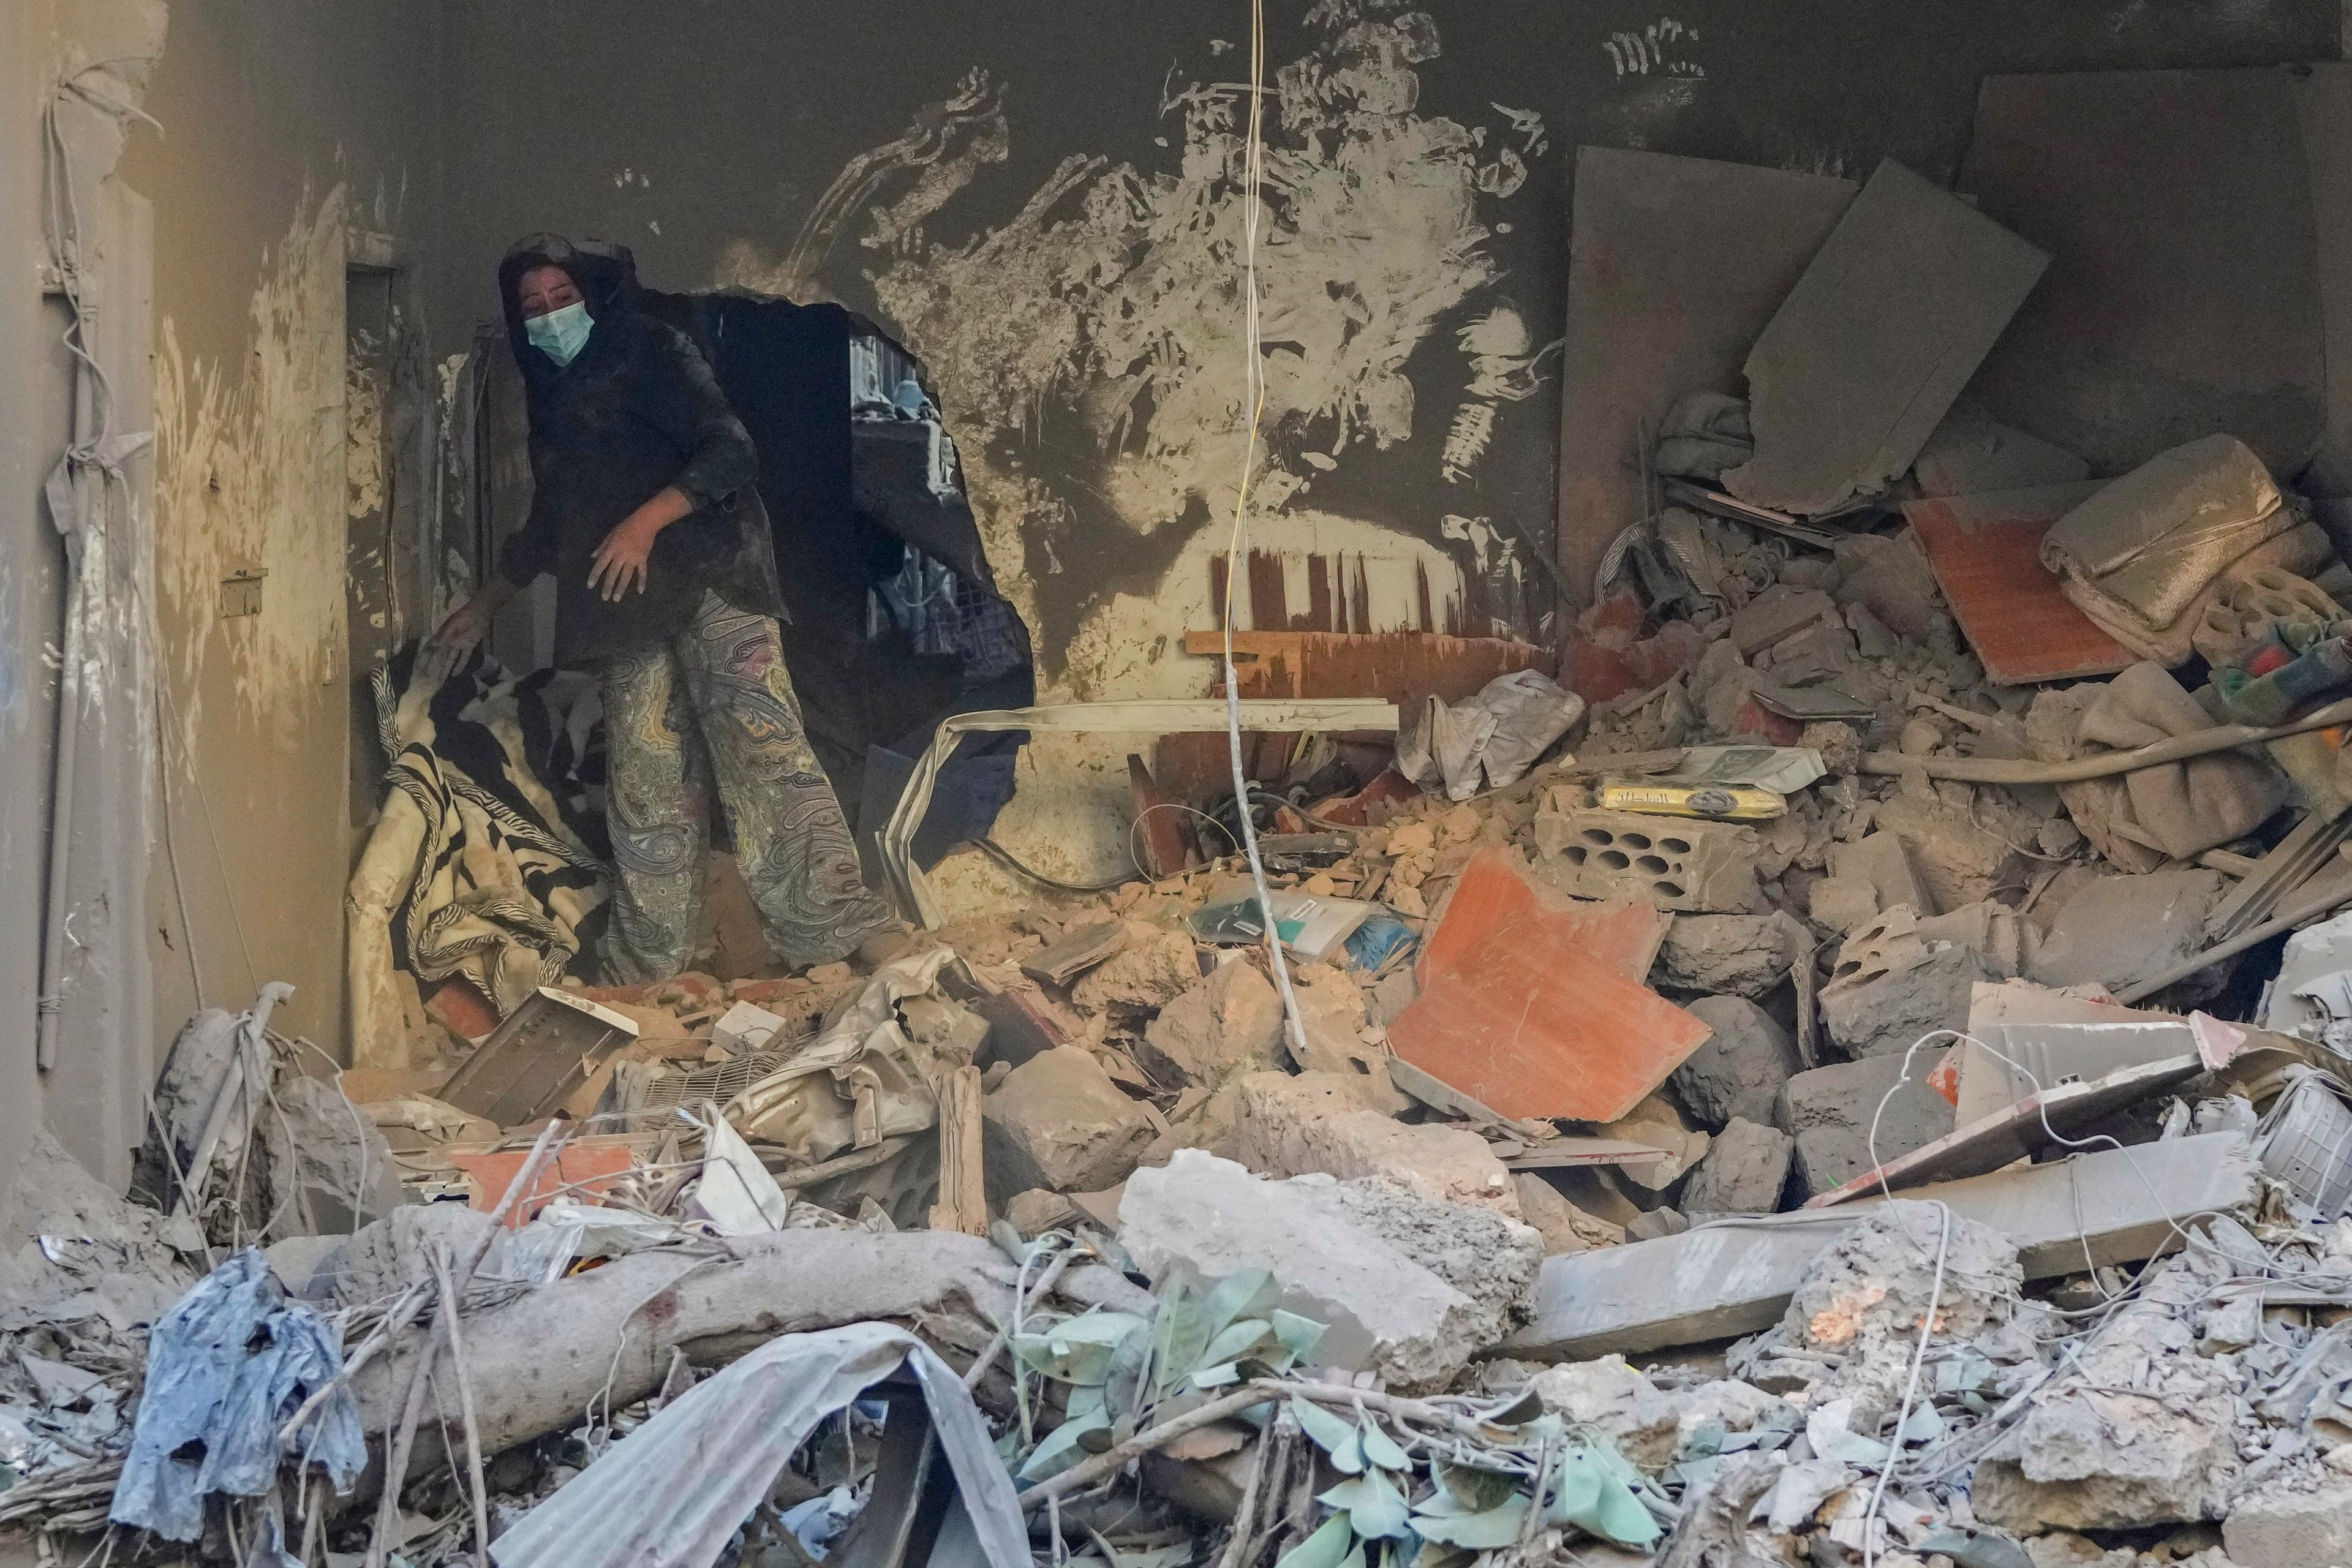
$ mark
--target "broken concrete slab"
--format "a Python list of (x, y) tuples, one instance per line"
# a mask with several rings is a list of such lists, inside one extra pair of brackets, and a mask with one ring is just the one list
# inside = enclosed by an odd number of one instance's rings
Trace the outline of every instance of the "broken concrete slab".
[(1794, 1140), (1778, 1129), (1736, 1117), (1714, 1139), (1685, 1185), (1679, 1203), (1682, 1209), (1696, 1218), (1717, 1214), (1767, 1214), (1778, 1211), (1790, 1169)]
[(1558, 789), (1533, 820), (1533, 836), (1540, 855), (1534, 865), (1535, 873), (1572, 897), (1647, 903), (1654, 908), (1692, 912), (1759, 913), (1767, 909), (1754, 867), (1763, 848), (1754, 831), (1736, 825), (1574, 807)]
[(1954, 805), (1938, 795), (1900, 791), (1882, 802), (1874, 819), (1879, 830), (1894, 834), (1904, 845), (1911, 863), (1938, 909), (1948, 911), (1989, 900), (2025, 883), (2025, 856), (1972, 816), (1971, 804)]
[(1850, 843), (1832, 843), (1825, 849), (1826, 862), (1832, 877), (1856, 880), (1870, 887), (1876, 901), (1875, 914), (1907, 905), (1921, 918), (1937, 915), (1943, 907), (1937, 903), (1912, 863), (1902, 838), (1893, 832), (1874, 831)]
[[(1951, 634), (1932, 569), (1916, 541), (1907, 535), (1885, 536), (1856, 531), (1838, 538), (1832, 554), (1842, 573), (1834, 591), (1835, 603), (1850, 613), (1864, 612), (1897, 635), (1918, 643), (1932, 643)], [(1818, 717), (1832, 718), (1847, 715), (1822, 713)], [(1866, 711), (1860, 716), (1866, 721), (1872, 715)]]
[(1682, 915), (1670, 925), (1650, 976), (1652, 984), (1706, 994), (1754, 999), (1764, 996), (1786, 981), (1799, 954), (1810, 951), (1812, 939), (1789, 917), (1776, 912), (1769, 915)]
[(1759, 1005), (1741, 996), (1699, 996), (1685, 1009), (1708, 1026), (1711, 1035), (1675, 1070), (1671, 1080), (1675, 1094), (1692, 1115), (1709, 1127), (1719, 1127), (1738, 1116), (1757, 1122), (1772, 1122), (1781, 1086), (1802, 1067), (1790, 1032)]
[(1041, 1052), (1015, 1068), (983, 1100), (984, 1144), (990, 1197), (998, 1205), (1027, 1189), (1066, 1191), (1107, 1188), (1127, 1177), (1155, 1133), (1147, 1108), (1121, 1091), (1090, 1053), (1079, 1047), (1066, 1046)]
[(1821, 590), (1776, 584), (1734, 613), (1729, 623), (1728, 639), (1743, 658), (1750, 658), (1810, 626), (1825, 620), (1835, 621), (1839, 616), (1836, 601)]
[(1366, 994), (1366, 1022), (1368, 1026), (1386, 1029), (1419, 994), (1419, 980), (1411, 967), (1401, 967), (1370, 987)]
[(2188, 1305), (2232, 1268), (2209, 1252), (2173, 1260), (2141, 1281), (2142, 1292), (2103, 1323), (1977, 1462), (1971, 1479), (1971, 1503), (1979, 1520), (2010, 1530), (2109, 1529), (2214, 1519), (2225, 1512), (2240, 1475), (2238, 1375), (2225, 1358), (2201, 1353)]
[[(1904, 1079), (1904, 1058), (1899, 1052), (1795, 1073), (1784, 1085), (1775, 1121), (1795, 1140), (1794, 1163), (1801, 1188), (1808, 1196), (1832, 1190), (1885, 1161), (1921, 1147), (1954, 1130), (1954, 1110), (1926, 1082), (1929, 1061), (1915, 1058), (1911, 1075)], [(1872, 1157), (1873, 1118), (1876, 1118), (1876, 1158)]]
[(2005, 1319), (2024, 1279), (2011, 1239), (1985, 1224), (1924, 1202), (1896, 1200), (1874, 1205), (1856, 1225), (1841, 1232), (1811, 1262), (1780, 1321), (1759, 1338), (1740, 1343), (1728, 1359), (1736, 1374), (1768, 1387), (1804, 1388), (1803, 1406), (1816, 1411), (1833, 1400), (1851, 1400), (1854, 1432), (1874, 1433), (1898, 1411), (1925, 1324), (1932, 1340), (1971, 1342)]
[(2090, 477), (2089, 460), (2055, 444), (1995, 420), (1974, 400), (1965, 395), (1952, 406), (1915, 460), (1912, 472), (1923, 498), (1974, 497), (1991, 492), (2081, 483)]
[(1258, 1178), (1232, 1162), (1190, 1150), (1178, 1152), (1165, 1169), (1139, 1171), (1128, 1184), (1121, 1209), (1122, 1244), (1157, 1286), (1175, 1278), (1202, 1287), (1253, 1267), (1272, 1271), (1285, 1308), (1328, 1325), (1316, 1355), (1318, 1365), (1374, 1373), (1409, 1391), (1442, 1387), (1461, 1371), (1474, 1353), (1501, 1340), (1521, 1318), (1539, 1253), (1536, 1233), (1489, 1211), (1441, 1205), (1376, 1184), (1311, 1175), (1275, 1182)]
[(1286, 1177), (1318, 1173), (1343, 1179), (1378, 1177), (1436, 1202), (1487, 1207), (1516, 1220), (1521, 1216), (1509, 1173), (1481, 1136), (1458, 1127), (1438, 1124), (1409, 1125), (1366, 1107), (1350, 1075), (1254, 1073), (1235, 1079), (1239, 1110), (1228, 1148), (1233, 1158), (1258, 1173)]
[(1245, 958), (1222, 964), (1214, 973), (1166, 1004), (1148, 1026), (1134, 1052), (1136, 1060), (1164, 1087), (1212, 1089), (1237, 1074), (1279, 1066), (1284, 1029), (1283, 1004), (1271, 981)]
[(2206, 921), (2230, 884), (2221, 873), (2199, 867), (2183, 869), (2103, 877), (2076, 892), (2058, 911), (2050, 931), (2024, 971), (2032, 981), (2053, 988), (2094, 983), (2118, 993), (2139, 981), (2161, 974), (2204, 948)]
[[(1835, 1215), (1865, 1214), (1879, 1199), (1826, 1215), (1752, 1218), (1732, 1226), (1700, 1226), (1677, 1237), (1546, 1259), (1537, 1288), (1534, 1321), (1504, 1346), (1508, 1353), (1547, 1360), (1580, 1359), (1614, 1351), (1627, 1354), (1754, 1333), (1776, 1322), (1821, 1251), (1843, 1232)], [(2089, 1260), (2095, 1265), (2137, 1261), (2178, 1244), (2178, 1222), (2202, 1213), (2251, 1209), (2259, 1194), (2258, 1173), (2244, 1135), (2222, 1132), (2111, 1151), (1916, 1189), (1906, 1198), (1947, 1202), (1957, 1215), (1989, 1226), (2014, 1244), (2028, 1280), (2081, 1271)]]
[(2233, 1563), (2273, 1568), (2332, 1568), (2352, 1562), (2352, 1479), (2340, 1473), (2315, 1469), (2288, 1471), (2238, 1495), (2231, 1500), (2221, 1526), (2223, 1548)]
[(1745, 362), (1757, 458), (1723, 476), (1726, 489), (1754, 504), (1803, 515), (1824, 513), (1854, 497), (1874, 495), (1908, 468), (2048, 264), (2049, 257), (1950, 194), (1889, 160), (1882, 162), (1758, 340)]
[[(1319, 963), (1295, 966), (1293, 979), (1305, 1043), (1303, 1051), (1279, 1028), (1280, 1044), (1300, 1073), (1334, 1073), (1350, 1080), (1360, 1100), (1369, 1108), (1390, 1117), (1402, 1116), (1415, 1103), (1392, 1082), (1390, 1053), (1384, 1045), (1365, 1037), (1370, 1023), (1367, 994), (1344, 973)], [(1396, 972), (1410, 978), (1409, 969)]]
[(1642, 491), (1636, 449), (1682, 396), (1695, 390), (1735, 391), (1742, 361), (1854, 195), (1855, 183), (1822, 175), (1638, 151), (1587, 146), (1577, 149), (1570, 247), (1558, 500), (1563, 575), (1580, 605), (1604, 551), (1623, 528), (1654, 504)]
[(2204, 1072), (2204, 1060), (2192, 1049), (2187, 1056), (2127, 1068), (2087, 1081), (2059, 1082), (1978, 1120), (1959, 1124), (1951, 1133), (1857, 1175), (1843, 1185), (1810, 1198), (1804, 1207), (1820, 1208), (1853, 1201), (1887, 1188), (1897, 1190), (1990, 1172), (2057, 1146), (2062, 1139), (2116, 1111), (2126, 1110)]

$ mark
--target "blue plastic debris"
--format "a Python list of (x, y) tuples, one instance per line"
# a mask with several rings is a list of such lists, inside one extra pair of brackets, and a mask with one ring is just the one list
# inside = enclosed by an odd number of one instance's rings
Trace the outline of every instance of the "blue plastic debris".
[(1379, 912), (1367, 919), (1349, 938), (1345, 945), (1347, 967), (1365, 971), (1376, 971), (1394, 954), (1412, 946), (1417, 939), (1412, 930), (1392, 915)]
[(339, 1376), (341, 1362), (340, 1333), (308, 1305), (289, 1300), (258, 1249), (247, 1247), (193, 1288), (154, 1328), (132, 1442), (111, 1506), (110, 1520), (175, 1541), (194, 1541), (200, 1533), (206, 1495), (257, 1497), (269, 1490), (285, 1457), (321, 1465), (338, 1493), (347, 1493), (367, 1460), (365, 1439), (357, 1406), (347, 1389), (338, 1387), (281, 1449), (278, 1431), (307, 1397)]

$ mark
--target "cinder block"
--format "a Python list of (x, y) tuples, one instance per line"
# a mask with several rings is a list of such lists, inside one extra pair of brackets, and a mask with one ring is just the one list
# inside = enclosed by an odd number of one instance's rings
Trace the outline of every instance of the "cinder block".
[(1762, 847), (1753, 830), (1730, 824), (1592, 809), (1546, 809), (1536, 816), (1532, 829), (1539, 853), (1536, 868), (1564, 891), (1581, 898), (1633, 900), (1679, 912), (1760, 913), (1766, 907), (1754, 866)]

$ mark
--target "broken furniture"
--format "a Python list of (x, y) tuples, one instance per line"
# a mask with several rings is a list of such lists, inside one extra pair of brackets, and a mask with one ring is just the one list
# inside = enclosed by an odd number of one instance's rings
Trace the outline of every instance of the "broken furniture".
[(879, 836), (878, 844), (894, 900), (906, 916), (926, 929), (936, 929), (944, 916), (924, 872), (911, 859), (911, 846), (942, 766), (963, 733), (1011, 730), (1132, 734), (1223, 730), (1236, 722), (1242, 730), (1263, 731), (1396, 731), (1398, 709), (1385, 700), (1348, 699), (1321, 700), (1178, 700), (1087, 703), (954, 714), (940, 721), (932, 742), (918, 761), (904, 793)]
[(638, 1038), (637, 1024), (625, 1016), (564, 990), (541, 985), (499, 1025), (440, 1090), (441, 1100), (504, 1129), (520, 1126), (557, 1110), (594, 1079), (611, 1056)]

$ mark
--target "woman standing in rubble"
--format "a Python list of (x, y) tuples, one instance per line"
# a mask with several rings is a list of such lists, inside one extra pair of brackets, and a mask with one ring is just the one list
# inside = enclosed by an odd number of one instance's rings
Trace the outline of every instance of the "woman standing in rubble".
[(896, 922), (865, 886), (845, 816), (808, 742), (782, 654), (778, 621), (782, 610), (766, 513), (757, 500), (755, 449), (700, 352), (684, 334), (636, 309), (626, 260), (541, 234), (517, 243), (498, 274), (511, 345), (527, 389), (534, 497), (527, 521), (502, 547), (498, 570), (435, 634), (441, 645), (471, 645), (514, 592), (548, 571), (557, 578), (555, 661), (598, 676), (607, 731), (608, 814), (617, 886), (603, 957), (614, 982), (634, 983), (676, 975), (692, 957), (703, 889), (712, 782), (729, 816), (741, 871), (774, 952), (793, 969), (839, 959)]

